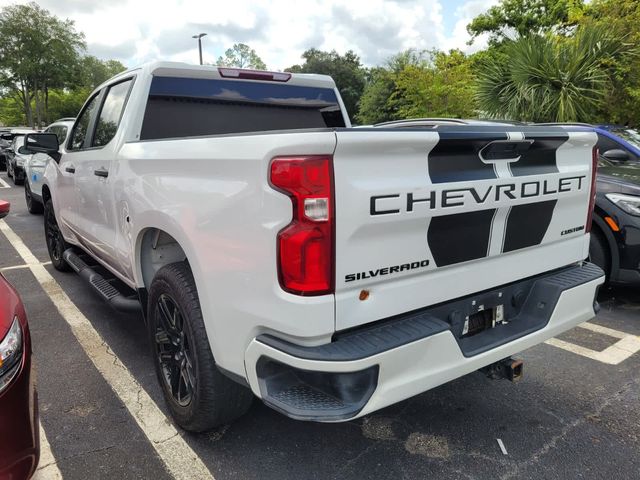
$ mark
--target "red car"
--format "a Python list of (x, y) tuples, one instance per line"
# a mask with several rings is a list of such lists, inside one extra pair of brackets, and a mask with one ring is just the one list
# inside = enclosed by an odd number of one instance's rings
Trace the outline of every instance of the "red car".
[[(31, 341), (24, 307), (16, 291), (0, 273), (0, 479), (22, 480), (31, 477), (37, 466), (40, 452), (39, 441), (39, 423), (37, 397), (31, 363)], [(9, 206), (8, 202), (0, 201), (0, 219), (8, 214)]]

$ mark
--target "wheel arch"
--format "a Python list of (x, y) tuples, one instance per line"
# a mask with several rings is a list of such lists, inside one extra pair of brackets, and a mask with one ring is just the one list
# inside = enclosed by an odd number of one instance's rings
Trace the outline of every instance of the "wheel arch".
[(47, 184), (43, 184), (42, 189), (42, 198), (43, 204), (46, 204), (47, 201), (52, 198), (52, 196), (49, 188)]
[(606, 246), (610, 255), (611, 264), (610, 266), (611, 270), (609, 276), (610, 280), (615, 280), (618, 275), (620, 259), (619, 258), (619, 253), (616, 241), (610, 229), (600, 214), (597, 212), (593, 216), (593, 224), (592, 229), (598, 231), (606, 241)]
[(161, 268), (169, 264), (184, 261), (189, 262), (187, 254), (179, 241), (171, 234), (161, 228), (151, 227), (147, 227), (138, 234), (136, 262), (138, 283), (148, 291), (154, 276)]

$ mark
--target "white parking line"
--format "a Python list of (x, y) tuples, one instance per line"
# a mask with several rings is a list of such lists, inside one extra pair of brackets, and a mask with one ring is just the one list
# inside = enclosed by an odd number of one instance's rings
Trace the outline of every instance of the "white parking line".
[(549, 339), (545, 343), (599, 362), (612, 365), (617, 365), (624, 361), (636, 353), (640, 351), (640, 337), (622, 332), (595, 324), (586, 322), (577, 326), (578, 327), (619, 339), (617, 342), (602, 351), (597, 351), (555, 338)]
[(11, 188), (11, 187), (1, 176), (0, 179), (0, 188)]
[(40, 422), (39, 428), (40, 440), (40, 460), (37, 469), (32, 478), (32, 480), (60, 480), (63, 478), (52, 452), (44, 430)]
[[(23, 264), (21, 265), (17, 265), (6, 267), (0, 268), (0, 273), (8, 271), (21, 269), (30, 268), (32, 264)], [(51, 260), (47, 262), (38, 262), (37, 265), (39, 265), (46, 266), (51, 264)]]
[(131, 414), (154, 448), (170, 473), (177, 479), (213, 479), (212, 475), (201, 460), (185, 441), (179, 432), (167, 418), (126, 367), (112, 351), (88, 320), (69, 298), (60, 286), (17, 235), (11, 229), (4, 220), (0, 220), (0, 230), (29, 267), (35, 277), (70, 327), (77, 340), (98, 370)]
[(579, 325), (579, 327), (585, 329), (612, 337), (620, 339), (627, 337), (630, 334), (616, 330), (596, 324), (586, 322)]

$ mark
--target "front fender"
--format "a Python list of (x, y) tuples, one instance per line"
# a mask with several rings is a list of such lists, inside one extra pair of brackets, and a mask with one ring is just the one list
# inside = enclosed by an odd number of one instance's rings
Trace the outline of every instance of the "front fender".
[(29, 183), (29, 187), (32, 193), (38, 196), (42, 197), (42, 188), (44, 180), (44, 176), (47, 165), (51, 159), (48, 155), (39, 153), (33, 155), (25, 164), (25, 177), (27, 182)]

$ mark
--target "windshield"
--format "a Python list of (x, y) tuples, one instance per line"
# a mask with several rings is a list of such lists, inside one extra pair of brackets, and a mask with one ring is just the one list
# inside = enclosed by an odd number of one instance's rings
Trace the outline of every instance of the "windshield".
[(640, 149), (640, 132), (633, 129), (615, 129), (611, 132), (619, 136), (635, 147)]

